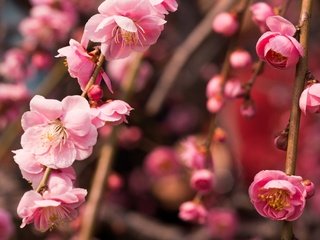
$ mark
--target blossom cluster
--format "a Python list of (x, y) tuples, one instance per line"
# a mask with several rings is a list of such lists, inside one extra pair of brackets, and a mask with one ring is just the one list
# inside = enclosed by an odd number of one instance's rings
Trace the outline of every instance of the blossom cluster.
[[(59, 49), (57, 57), (65, 57), (70, 76), (77, 79), (83, 95), (67, 96), (60, 101), (37, 95), (30, 100), (30, 110), (23, 114), (21, 122), (24, 132), (21, 138), (21, 149), (14, 151), (14, 160), (18, 164), (24, 178), (31, 183), (33, 189), (24, 194), (17, 209), (19, 217), (23, 218), (21, 228), (33, 222), (37, 230), (45, 231), (65, 221), (74, 219), (77, 215), (77, 210), (84, 201), (87, 194), (85, 189), (74, 187), (76, 176), (72, 165), (75, 160), (84, 160), (90, 156), (97, 141), (98, 129), (107, 124), (113, 126), (126, 122), (132, 108), (129, 104), (122, 100), (105, 100), (102, 80), (112, 94), (113, 90), (110, 79), (103, 69), (103, 61), (124, 58), (136, 51), (144, 51), (157, 41), (163, 29), (165, 14), (177, 10), (177, 3), (173, 0), (154, 1), (144, 0), (127, 1), (123, 0), (105, 0), (98, 8), (99, 13), (91, 17), (85, 25), (81, 42), (71, 39), (68, 46)], [(54, 36), (61, 41), (68, 29), (72, 28), (76, 20), (76, 16), (69, 1), (59, 3), (59, 9), (52, 9), (52, 4), (56, 6), (55, 1), (31, 1), (36, 6), (32, 9), (31, 16), (21, 24), (22, 33), (26, 35), (26, 40), (32, 42), (53, 44), (52, 39), (47, 38)], [(93, 50), (88, 50), (90, 40), (95, 46)], [(44, 23), (49, 27), (43, 28)], [(88, 95), (88, 101), (84, 96)]]

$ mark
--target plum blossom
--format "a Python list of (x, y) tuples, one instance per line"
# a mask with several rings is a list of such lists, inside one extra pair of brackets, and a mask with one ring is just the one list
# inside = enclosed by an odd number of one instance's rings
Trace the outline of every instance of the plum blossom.
[(316, 84), (312, 84), (306, 87), (302, 93), (299, 100), (299, 105), (301, 110), (304, 114), (309, 113), (316, 113), (320, 112), (320, 83), (314, 83)]
[(134, 51), (144, 51), (156, 42), (162, 31), (165, 22), (164, 15), (159, 13), (151, 4), (149, 0), (134, 0), (130, 1), (122, 0), (110, 0), (108, 1), (104, 1), (98, 8), (99, 13), (91, 17), (86, 24), (82, 40), (83, 45), (86, 46), (89, 40), (101, 43), (101, 50), (104, 54), (107, 60), (112, 60), (129, 56), (130, 53)]
[(229, 98), (235, 98), (241, 96), (241, 93), (242, 95), (244, 91), (243, 90), (241, 82), (236, 78), (230, 78), (226, 83), (224, 89), (224, 95)]
[(204, 194), (209, 192), (212, 190), (213, 186), (213, 175), (211, 171), (207, 169), (203, 169), (193, 172), (191, 179), (190, 180), (190, 181), (192, 188)]
[(129, 116), (131, 111), (133, 108), (127, 103), (121, 100), (110, 100), (100, 106), (91, 108), (90, 111), (92, 116), (93, 122), (98, 128), (104, 126), (105, 122), (109, 123), (113, 125), (118, 125), (124, 122), (126, 123), (127, 121), (127, 116)]
[(275, 220), (280, 220), (293, 221), (299, 218), (302, 214), (305, 206), (305, 202), (307, 194), (306, 189), (303, 183), (303, 179), (299, 176), (287, 175), (283, 172), (278, 170), (264, 170), (257, 173), (249, 188), (249, 195), (252, 203), (260, 215)]
[(21, 146), (27, 151), (33, 154), (38, 162), (46, 166), (54, 169), (61, 168), (66, 168), (72, 165), (75, 160), (82, 160), (88, 157), (92, 153), (92, 148), (95, 144), (97, 140), (97, 129), (91, 122), (90, 106), (86, 100), (79, 96), (66, 96), (61, 102), (53, 99), (46, 99), (41, 96), (37, 95), (30, 101), (30, 110), (23, 114), (22, 119), (22, 128), (25, 131), (21, 138)]
[(237, 68), (243, 68), (251, 64), (252, 61), (250, 53), (247, 51), (242, 49), (238, 49), (231, 53), (230, 58), (230, 63), (232, 67)]
[[(57, 57), (66, 57), (67, 67), (68, 65), (68, 71), (73, 78), (77, 78), (81, 89), (84, 90), (89, 81), (92, 74), (96, 65), (97, 57), (93, 54), (87, 52), (87, 51), (80, 43), (73, 39), (70, 39), (69, 46), (64, 47), (59, 49)], [(103, 70), (98, 74), (95, 84), (99, 84), (102, 78), (103, 78), (109, 90), (112, 92), (111, 82), (109, 78), (105, 72)]]
[(299, 42), (293, 37), (296, 31), (295, 27), (292, 23), (280, 16), (271, 16), (267, 18), (266, 23), (271, 30), (264, 33), (259, 39), (256, 45), (256, 52), (260, 59), (267, 62), (274, 67), (279, 69), (283, 69), (294, 66), (298, 61), (301, 56), (303, 56), (303, 49)]
[(207, 108), (209, 112), (214, 113), (218, 112), (222, 107), (224, 102), (223, 96), (222, 95), (222, 91), (221, 80), (222, 80), (220, 75), (214, 75), (209, 81), (206, 88), (206, 96), (208, 97), (207, 104)]
[(7, 210), (0, 208), (0, 239), (3, 240), (7, 240), (11, 239), (12, 234), (13, 236), (14, 230), (14, 226), (11, 217), (10, 213)]
[(239, 26), (239, 24), (237, 20), (235, 15), (231, 13), (227, 12), (224, 12), (220, 13), (214, 18), (212, 23), (212, 27), (214, 31), (221, 34), (225, 36), (232, 36), (238, 30)]
[(75, 219), (78, 214), (77, 208), (84, 202), (87, 192), (85, 189), (77, 188), (73, 188), (71, 180), (67, 177), (63, 177), (52, 174), (48, 183), (48, 190), (43, 193), (43, 195), (33, 190), (26, 192), (23, 196), (17, 208), (18, 216), (22, 218), (21, 228), (25, 227), (27, 224), (34, 223), (36, 229), (43, 232), (48, 230), (61, 223)]
[(186, 166), (192, 169), (202, 169), (206, 166), (207, 156), (205, 148), (202, 143), (203, 143), (202, 140), (195, 136), (189, 136), (184, 140), (180, 143), (179, 150), (179, 158), (182, 163)]
[[(12, 152), (16, 155), (14, 155), (14, 160), (18, 165), (22, 174), (23, 178), (30, 182), (32, 185), (33, 189), (36, 189), (40, 183), (41, 180), (43, 176), (45, 170), (45, 166), (41, 164), (36, 160), (35, 155), (29, 152), (24, 149), (19, 149)], [(75, 180), (75, 172), (73, 168), (71, 167), (67, 167), (69, 168), (59, 169), (54, 169), (52, 170), (53, 174), (62, 174), (68, 176), (71, 180)]]
[(268, 28), (266, 24), (266, 19), (271, 16), (274, 16), (275, 14), (275, 13), (272, 7), (268, 4), (264, 2), (259, 2), (255, 3), (250, 6), (250, 10), (252, 14), (252, 19), (260, 29), (261, 32), (265, 32), (269, 29)]
[(178, 4), (176, 0), (150, 0), (150, 2), (160, 13), (164, 14), (168, 14), (170, 12), (175, 12), (177, 10), (178, 6)]
[(206, 222), (207, 214), (208, 213), (204, 206), (200, 203), (197, 203), (192, 201), (188, 201), (181, 204), (179, 210), (179, 216), (182, 220), (186, 221), (195, 222), (201, 224), (205, 223)]

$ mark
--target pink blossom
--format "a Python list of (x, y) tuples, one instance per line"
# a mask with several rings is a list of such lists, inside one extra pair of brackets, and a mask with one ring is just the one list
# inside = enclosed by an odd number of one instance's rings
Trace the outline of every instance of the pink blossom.
[(305, 186), (307, 195), (306, 196), (307, 199), (313, 197), (315, 193), (315, 186), (313, 182), (307, 179), (303, 181), (303, 185)]
[(224, 95), (229, 98), (235, 98), (241, 96), (241, 95), (243, 92), (242, 84), (241, 83), (238, 79), (234, 78), (233, 79), (229, 79), (226, 83), (224, 89)]
[(239, 24), (235, 16), (232, 14), (228, 12), (224, 12), (220, 13), (214, 18), (212, 23), (212, 27), (214, 31), (221, 34), (225, 36), (230, 36), (234, 34), (238, 29), (239, 28)]
[(240, 108), (240, 112), (242, 116), (250, 118), (254, 116), (256, 113), (256, 109), (254, 104), (250, 99), (249, 101), (245, 101), (241, 106)]
[(164, 14), (168, 14), (170, 12), (175, 12), (177, 10), (178, 6), (178, 4), (176, 0), (150, 0), (151, 4), (161, 13)]
[(7, 240), (11, 239), (12, 234), (13, 236), (14, 230), (14, 226), (11, 217), (10, 213), (4, 209), (0, 208), (0, 240)]
[(260, 29), (261, 32), (265, 32), (269, 29), (268, 28), (266, 24), (266, 19), (271, 16), (274, 16), (275, 14), (273, 8), (268, 4), (264, 2), (258, 2), (256, 3), (251, 5), (250, 9), (252, 13), (252, 19)]
[(316, 113), (320, 112), (320, 83), (314, 83), (316, 84), (312, 84), (306, 87), (302, 93), (299, 100), (299, 105), (301, 110), (304, 114), (309, 113)]
[(237, 68), (243, 68), (251, 64), (252, 61), (250, 53), (248, 51), (240, 49), (237, 50), (231, 53), (230, 58), (229, 60), (232, 67)]
[(266, 24), (270, 29), (272, 31), (265, 32), (259, 39), (256, 45), (256, 51), (260, 59), (264, 60), (274, 67), (280, 69), (284, 69), (290, 67), (295, 66), (301, 56), (303, 56), (303, 49), (299, 42), (293, 37), (296, 31), (295, 27), (292, 23), (280, 16), (272, 16), (267, 18)]
[(107, 1), (104, 1), (98, 8), (99, 13), (91, 17), (86, 24), (82, 40), (85, 47), (89, 40), (101, 43), (101, 49), (107, 60), (111, 60), (126, 57), (133, 51), (144, 51), (156, 42), (162, 31), (165, 22), (164, 15), (158, 13), (148, 0), (134, 0), (130, 1), (122, 0), (111, 0)]
[(213, 184), (213, 176), (212, 172), (206, 169), (200, 169), (202, 170), (198, 170), (194, 171), (190, 180), (190, 181), (192, 188), (199, 192), (204, 194), (209, 192), (212, 190)]
[(21, 138), (21, 144), (24, 149), (35, 155), (36, 160), (40, 163), (51, 168), (66, 168), (72, 165), (75, 160), (82, 160), (86, 158), (91, 154), (93, 145), (95, 145), (97, 138), (97, 129), (91, 122), (90, 106), (86, 100), (79, 96), (67, 96), (61, 101), (50, 99), (46, 99), (41, 96), (37, 95), (30, 101), (30, 110), (22, 115), (22, 126), (25, 131)]
[(213, 208), (208, 212), (206, 225), (212, 237), (215, 239), (230, 240), (235, 239), (235, 235), (237, 230), (239, 226), (239, 221), (236, 214), (232, 209), (222, 208)]
[(34, 66), (38, 69), (47, 69), (51, 66), (53, 61), (51, 56), (48, 52), (40, 51), (33, 53), (31, 61), (33, 66)]
[(67, 221), (75, 219), (78, 213), (77, 208), (84, 202), (87, 192), (85, 189), (77, 188), (72, 188), (72, 183), (66, 178), (60, 178), (53, 175), (50, 178), (48, 184), (48, 191), (45, 191), (42, 195), (33, 190), (26, 192), (21, 199), (17, 209), (17, 213), (22, 220), (21, 228), (33, 222), (36, 229), (43, 232), (53, 228), (55, 226)]
[(25, 84), (12, 84), (0, 83), (0, 100), (3, 104), (6, 101), (12, 101), (14, 102), (23, 101), (27, 100), (29, 96), (29, 92)]
[(220, 75), (215, 75), (208, 81), (206, 89), (206, 96), (209, 98), (216, 96), (221, 94), (222, 88), (221, 83), (222, 79)]
[(182, 163), (186, 166), (193, 169), (201, 169), (205, 167), (206, 166), (207, 156), (205, 148), (203, 145), (203, 139), (201, 139), (195, 136), (189, 136), (184, 140), (180, 143), (179, 150), (179, 157)]
[(0, 75), (1, 75), (6, 79), (15, 82), (25, 82), (28, 77), (29, 77), (31, 73), (31, 69), (28, 65), (27, 53), (23, 50), (18, 48), (12, 48), (5, 53), (3, 61), (0, 64)]
[(252, 203), (260, 215), (275, 220), (280, 220), (293, 221), (300, 217), (305, 207), (306, 189), (302, 182), (302, 178), (299, 176), (287, 175), (283, 172), (278, 170), (266, 170), (258, 172), (255, 177), (249, 188), (249, 195)]
[(161, 177), (167, 175), (173, 174), (178, 172), (179, 168), (178, 160), (177, 157), (176, 153), (173, 148), (163, 146), (159, 146), (153, 150), (145, 157), (144, 164), (144, 168), (145, 170), (150, 176), (155, 177)]
[[(70, 76), (78, 79), (78, 82), (82, 90), (84, 90), (89, 81), (92, 74), (96, 65), (96, 56), (90, 54), (86, 50), (80, 43), (73, 39), (72, 38), (69, 42), (70, 45), (59, 49), (57, 57), (66, 57), (66, 59)], [(97, 78), (95, 84), (99, 84), (102, 77), (111, 92), (112, 92), (111, 81), (102, 69)]]
[(210, 97), (207, 101), (207, 105), (206, 103), (207, 110), (211, 113), (216, 113), (221, 110), (222, 107), (224, 102), (223, 101), (223, 97), (220, 95), (216, 95), (218, 96)]
[(129, 127), (125, 126), (121, 128), (120, 127), (118, 134), (118, 141), (120, 146), (129, 149), (134, 148), (139, 142), (141, 140), (143, 135), (142, 131), (139, 127), (133, 126)]
[(207, 215), (207, 211), (202, 204), (190, 201), (189, 201), (181, 204), (179, 210), (179, 216), (182, 220), (186, 221), (195, 222), (200, 224), (204, 224), (206, 221)]
[[(32, 184), (33, 189), (36, 189), (40, 183), (41, 180), (43, 176), (45, 169), (45, 167), (36, 160), (35, 155), (29, 152), (24, 149), (19, 149), (12, 152), (16, 155), (14, 155), (14, 160), (18, 165), (21, 171), (23, 178), (25, 179)], [(75, 180), (75, 172), (72, 167), (67, 167), (69, 168), (61, 169), (54, 169), (52, 170), (52, 174), (60, 174), (68, 176), (71, 180)]]
[(95, 108), (91, 108), (91, 114), (93, 119), (93, 123), (98, 127), (102, 127), (105, 123), (105, 122), (109, 123), (113, 125), (118, 125), (124, 122), (127, 123), (127, 119), (126, 119), (130, 114), (131, 110), (133, 110), (129, 104), (121, 100), (110, 100), (100, 106), (99, 106)]

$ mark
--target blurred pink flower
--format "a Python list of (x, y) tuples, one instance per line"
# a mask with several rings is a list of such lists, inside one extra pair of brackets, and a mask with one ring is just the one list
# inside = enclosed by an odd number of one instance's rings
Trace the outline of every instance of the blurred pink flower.
[(238, 79), (234, 78), (230, 79), (229, 78), (225, 85), (224, 90), (224, 95), (229, 98), (235, 98), (241, 96), (241, 95), (243, 92), (242, 84), (241, 83)]
[(275, 220), (280, 220), (293, 221), (297, 219), (302, 215), (305, 205), (305, 201), (307, 193), (305, 187), (302, 182), (304, 180), (299, 176), (287, 175), (283, 172), (278, 170), (264, 170), (257, 173), (249, 188), (249, 195), (252, 203), (260, 215)]
[(252, 62), (251, 56), (249, 52), (245, 50), (241, 49), (240, 49), (233, 51), (230, 56), (230, 58), (229, 60), (232, 67), (237, 68), (243, 68), (251, 64)]
[(91, 122), (90, 107), (87, 101), (83, 97), (77, 96), (66, 96), (61, 102), (53, 99), (46, 99), (41, 96), (37, 95), (30, 101), (30, 110), (22, 115), (22, 126), (25, 131), (21, 138), (21, 144), (23, 148), (33, 154), (38, 162), (46, 166), (54, 169), (59, 168), (65, 168), (71, 166), (74, 160), (82, 160), (86, 158), (91, 154), (93, 145), (95, 145), (97, 138), (97, 129)]
[(12, 48), (5, 52), (3, 61), (0, 64), (0, 75), (1, 75), (6, 79), (10, 81), (18, 83), (25, 82), (31, 74), (31, 69), (28, 64), (28, 58), (27, 54), (24, 50), (17, 48)]
[(190, 136), (181, 142), (179, 146), (179, 157), (181, 162), (186, 166), (192, 169), (201, 169), (206, 167), (207, 156), (205, 148), (203, 145), (203, 140), (195, 136)]
[(222, 80), (220, 75), (214, 75), (208, 82), (206, 88), (206, 94), (207, 98), (209, 98), (213, 97), (217, 95), (220, 95), (222, 90), (221, 82)]
[(162, 14), (168, 14), (170, 12), (175, 12), (177, 10), (178, 6), (178, 4), (176, 0), (150, 0), (151, 4)]
[(147, 153), (149, 154), (145, 157), (144, 164), (144, 170), (152, 177), (162, 177), (168, 175), (173, 174), (178, 172), (180, 168), (178, 162), (177, 155), (174, 149), (169, 147), (161, 146), (154, 148), (151, 152)]
[(284, 69), (290, 67), (295, 66), (301, 56), (303, 56), (303, 49), (299, 42), (293, 37), (296, 31), (295, 27), (292, 23), (280, 16), (272, 16), (267, 18), (266, 23), (271, 31), (265, 32), (259, 39), (256, 45), (256, 51), (260, 59), (265, 61), (274, 67), (280, 69)]
[(213, 184), (214, 183), (213, 174), (210, 170), (206, 169), (201, 169), (193, 172), (190, 181), (191, 187), (197, 191), (198, 191), (203, 194), (205, 194), (213, 190)]
[(89, 40), (101, 43), (101, 49), (107, 60), (112, 60), (129, 56), (130, 53), (134, 51), (144, 51), (156, 42), (162, 31), (164, 23), (166, 22), (163, 15), (157, 12), (151, 4), (149, 0), (134, 0), (130, 1), (122, 0), (110, 0), (108, 1), (104, 1), (98, 8), (99, 13), (91, 17), (88, 21), (85, 26), (82, 42), (85, 47)]
[(12, 84), (0, 83), (0, 100), (3, 104), (6, 101), (11, 101), (15, 102), (27, 100), (29, 96), (29, 92), (25, 84)]
[(32, 65), (38, 69), (47, 69), (51, 66), (53, 62), (51, 54), (47, 53), (49, 52), (41, 51), (37, 51), (39, 52), (35, 52), (32, 56), (32, 60), (31, 58)]
[(13, 236), (14, 230), (14, 225), (12, 221), (10, 213), (4, 209), (0, 208), (0, 240), (7, 240), (11, 239), (12, 234)]
[(22, 218), (22, 223), (20, 227), (22, 228), (28, 224), (34, 223), (36, 229), (43, 232), (53, 228), (53, 227), (66, 221), (70, 221), (75, 218), (78, 214), (77, 208), (85, 201), (85, 197), (87, 193), (86, 189), (76, 188), (72, 188), (72, 183), (66, 178), (57, 177), (53, 175), (49, 178), (48, 186), (48, 190), (43, 193), (42, 195), (33, 190), (26, 192), (21, 199), (17, 209), (18, 216)]
[(137, 144), (142, 139), (142, 135), (143, 135), (142, 131), (139, 127), (133, 126), (129, 127), (125, 126), (121, 128), (120, 127), (118, 134), (118, 141), (120, 146), (129, 149), (134, 148)]
[(264, 2), (257, 2), (253, 4), (252, 4), (250, 8), (252, 15), (252, 19), (257, 25), (260, 29), (261, 32), (265, 32), (269, 29), (268, 28), (266, 24), (266, 19), (271, 16), (274, 16), (275, 14), (275, 13), (272, 7), (268, 4)]
[(299, 100), (299, 105), (301, 110), (304, 114), (311, 113), (316, 113), (320, 112), (320, 83), (314, 83), (316, 84), (312, 84), (306, 87), (302, 93)]
[(120, 100), (110, 100), (100, 106), (99, 106), (95, 108), (94, 107), (90, 109), (93, 120), (93, 123), (99, 128), (103, 126), (106, 122), (111, 124), (114, 125), (118, 125), (124, 122), (127, 123), (127, 116), (129, 116), (131, 111), (133, 110), (129, 104), (124, 101)]
[(206, 222), (207, 218), (207, 211), (204, 206), (200, 203), (197, 203), (192, 201), (188, 201), (181, 204), (179, 210), (179, 216), (182, 220), (196, 223), (203, 224)]
[(239, 24), (236, 18), (232, 13), (226, 12), (222, 12), (215, 16), (212, 23), (212, 27), (214, 31), (221, 34), (225, 36), (230, 36), (234, 34), (238, 29), (239, 28)]
[(222, 208), (212, 208), (208, 213), (206, 226), (211, 235), (214, 239), (229, 240), (235, 239), (235, 235), (239, 225), (238, 219), (236, 214), (232, 209)]
[(207, 101), (206, 106), (208, 111), (211, 113), (217, 113), (222, 107), (224, 103), (223, 98), (221, 95), (216, 95), (218, 96), (210, 97)]
[[(80, 43), (73, 39), (72, 38), (69, 42), (70, 45), (59, 49), (57, 57), (66, 57), (68, 69), (70, 76), (78, 79), (78, 82), (82, 90), (84, 90), (89, 81), (92, 74), (96, 65), (96, 56), (90, 54), (86, 50)], [(95, 81), (96, 84), (100, 84), (101, 78), (103, 78), (109, 90), (112, 92), (112, 88), (110, 79), (102, 69)]]

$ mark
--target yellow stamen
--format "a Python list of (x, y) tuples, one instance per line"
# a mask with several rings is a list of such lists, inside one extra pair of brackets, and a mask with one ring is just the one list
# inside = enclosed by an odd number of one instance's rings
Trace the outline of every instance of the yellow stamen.
[(258, 197), (263, 201), (267, 202), (268, 205), (272, 208), (279, 211), (284, 209), (285, 208), (290, 206), (289, 198), (289, 194), (287, 190), (274, 188), (269, 188), (271, 189), (263, 190), (266, 191), (262, 194), (259, 194)]

